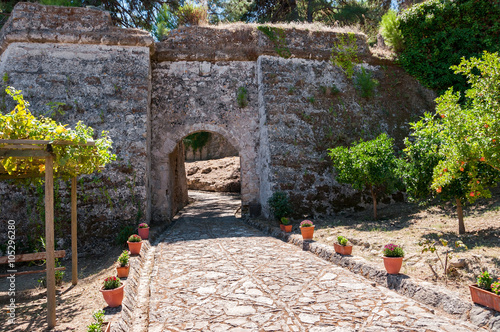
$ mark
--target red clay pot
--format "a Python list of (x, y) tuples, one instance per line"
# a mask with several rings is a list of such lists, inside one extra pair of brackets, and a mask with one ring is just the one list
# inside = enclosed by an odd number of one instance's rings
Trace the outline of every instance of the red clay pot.
[(312, 226), (310, 227), (301, 227), (301, 233), (304, 241), (305, 240), (311, 240), (313, 239), (314, 227), (316, 226)]
[(149, 235), (149, 227), (147, 228), (138, 228), (138, 234), (141, 238), (141, 239), (145, 240), (143, 239), (148, 239)]
[(129, 274), (129, 270), (130, 266), (128, 265), (123, 267), (121, 266), (117, 266), (117, 277), (120, 278), (127, 278)]
[(127, 241), (127, 242), (129, 249), (131, 255), (139, 255), (141, 250), (142, 242), (131, 242)]
[(104, 299), (110, 308), (111, 307), (117, 307), (121, 305), (124, 297), (124, 285), (123, 283), (120, 287), (113, 289), (108, 290), (104, 290), (102, 286), (100, 290), (103, 295)]
[(472, 299), (473, 302), (490, 308), (500, 312), (500, 295), (497, 295), (494, 293), (480, 288), (476, 285), (470, 285), (469, 287)]
[(280, 223), (280, 229), (281, 231), (285, 231), (285, 225), (284, 225)]
[(386, 270), (388, 274), (398, 274), (402, 266), (403, 258), (404, 257), (383, 257), (384, 261), (384, 265)]
[(351, 255), (352, 251), (352, 247), (353, 246), (349, 245), (344, 246), (337, 243), (334, 243), (334, 248), (336, 253), (338, 253), (342, 255)]
[(292, 231), (292, 229), (293, 225), (283, 225), (284, 227), (284, 231), (287, 232), (287, 233)]

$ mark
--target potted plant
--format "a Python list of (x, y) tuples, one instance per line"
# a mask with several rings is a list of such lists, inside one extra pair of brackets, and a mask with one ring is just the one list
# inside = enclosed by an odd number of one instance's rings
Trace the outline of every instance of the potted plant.
[(352, 251), (352, 245), (348, 245), (348, 241), (349, 242), (347, 238), (343, 236), (338, 236), (337, 238), (337, 242), (339, 243), (334, 243), (334, 248), (336, 252), (342, 255), (351, 255)]
[(105, 279), (103, 285), (100, 290), (103, 295), (104, 299), (109, 307), (116, 307), (120, 306), (123, 300), (124, 294), (124, 286), (118, 278), (114, 276)]
[(500, 311), (500, 282), (493, 283), (493, 279), (486, 270), (477, 278), (477, 284), (469, 286), (470, 291), (473, 302), (488, 307), (497, 311)]
[(127, 250), (124, 250), (120, 256), (119, 256), (117, 261), (118, 263), (117, 270), (117, 274), (118, 278), (124, 278), (128, 277), (130, 265), (129, 267), (129, 254)]
[(148, 224), (144, 223), (140, 223), (138, 227), (138, 234), (141, 238), (142, 239), (148, 239), (149, 235), (149, 228)]
[(98, 310), (94, 312), (92, 316), (94, 320), (94, 322), (87, 326), (87, 332), (109, 332), (111, 324), (108, 322), (104, 321), (105, 317), (105, 315), (104, 310)]
[(291, 232), (292, 228), (292, 225), (290, 219), (286, 217), (282, 217), (280, 226), (281, 230), (285, 231), (286, 232)]
[(131, 255), (139, 255), (140, 253), (141, 248), (142, 244), (142, 240), (141, 237), (135, 234), (134, 234), (129, 237), (127, 242), (129, 249)]
[(305, 220), (300, 223), (300, 228), (303, 239), (304, 240), (311, 240), (313, 239), (314, 227), (315, 227), (312, 221), (308, 220)]
[(398, 274), (402, 266), (403, 259), (404, 255), (404, 250), (399, 246), (391, 243), (384, 246), (384, 265), (386, 270), (388, 274)]

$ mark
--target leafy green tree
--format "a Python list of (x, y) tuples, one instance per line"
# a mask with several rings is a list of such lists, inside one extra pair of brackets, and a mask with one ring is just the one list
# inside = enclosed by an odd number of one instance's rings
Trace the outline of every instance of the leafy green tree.
[(396, 52), (401, 52), (403, 45), (403, 39), (397, 18), (397, 12), (391, 9), (387, 13), (382, 16), (380, 24), (380, 30), (379, 28), (380, 33), (383, 37), (388, 46), (392, 47)]
[[(426, 113), (421, 120), (413, 125), (413, 141), (406, 140), (407, 170), (411, 170), (403, 181), (410, 184), (409, 193), (411, 197), (423, 197), (429, 192), (429, 188), (444, 200), (452, 200), (456, 204), (459, 224), (459, 234), (465, 233), (462, 208), (465, 203), (473, 203), (480, 197), (491, 198), (490, 188), (500, 180), (500, 119), (498, 115), (500, 107), (500, 58), (497, 53), (484, 52), (482, 58), (463, 59), (459, 65), (451, 67), (455, 73), (464, 74), (471, 87), (465, 94), (465, 103), (460, 103), (461, 94), (450, 89), (437, 99), (436, 115)], [(409, 178), (415, 176), (413, 184)]]
[(340, 183), (345, 183), (350, 184), (357, 190), (369, 189), (373, 200), (373, 214), (375, 219), (377, 219), (377, 195), (381, 193), (389, 193), (396, 189), (398, 182), (396, 170), (397, 165), (393, 145), (393, 139), (388, 137), (387, 134), (383, 133), (373, 140), (367, 141), (360, 141), (349, 148), (340, 146), (329, 150), (329, 154), (337, 173), (336, 179)]

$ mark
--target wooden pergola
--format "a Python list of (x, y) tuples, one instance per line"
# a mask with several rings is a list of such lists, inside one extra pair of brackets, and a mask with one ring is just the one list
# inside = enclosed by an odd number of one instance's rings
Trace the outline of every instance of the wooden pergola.
[[(49, 329), (55, 328), (56, 323), (55, 268), (54, 233), (54, 155), (52, 147), (55, 145), (72, 145), (95, 146), (95, 142), (91, 141), (84, 143), (76, 143), (69, 141), (25, 140), (14, 140), (0, 139), (0, 160), (8, 158), (30, 158), (40, 160), (40, 165), (45, 165), (45, 230), (46, 256), (37, 259), (46, 259), (47, 304), (47, 320)], [(72, 284), (76, 285), (78, 281), (77, 244), (77, 182), (76, 176), (71, 176), (71, 237), (72, 259)], [(28, 172), (16, 174), (10, 174), (4, 171), (3, 167), (0, 167), (0, 179), (14, 179), (38, 177), (42, 176), (40, 172)]]

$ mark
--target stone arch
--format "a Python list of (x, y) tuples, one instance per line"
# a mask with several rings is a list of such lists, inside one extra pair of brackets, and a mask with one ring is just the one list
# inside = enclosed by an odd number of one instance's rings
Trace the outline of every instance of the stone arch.
[(170, 132), (159, 149), (163, 156), (159, 156), (152, 164), (152, 219), (156, 221), (171, 218), (188, 203), (187, 186), (184, 163), (184, 147), (181, 141), (189, 135), (199, 132), (209, 132), (223, 136), (238, 152), (240, 160), (241, 193), (242, 207), (242, 212), (248, 212), (250, 206), (257, 204), (259, 199), (258, 186), (256, 164), (255, 142), (251, 140), (244, 134), (238, 135), (225, 125), (204, 123), (176, 126), (174, 131)]

